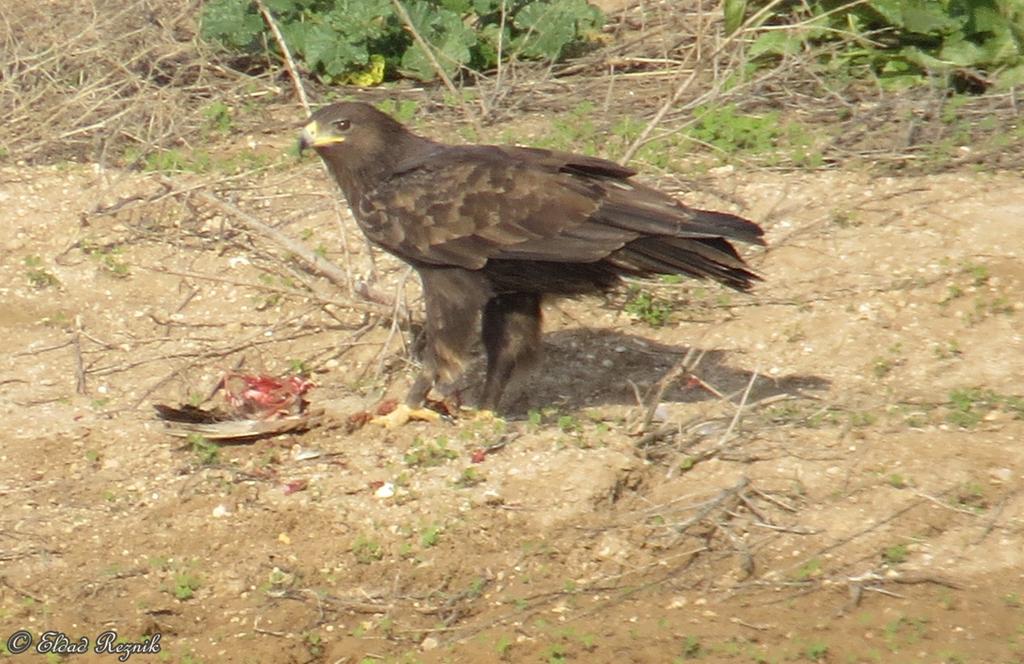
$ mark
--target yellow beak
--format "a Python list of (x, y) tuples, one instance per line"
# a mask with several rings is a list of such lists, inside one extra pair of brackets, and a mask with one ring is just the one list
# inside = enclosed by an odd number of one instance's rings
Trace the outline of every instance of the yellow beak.
[(303, 128), (300, 140), (300, 153), (308, 148), (318, 148), (339, 143), (344, 142), (345, 138), (329, 131), (323, 131), (316, 121), (312, 121)]

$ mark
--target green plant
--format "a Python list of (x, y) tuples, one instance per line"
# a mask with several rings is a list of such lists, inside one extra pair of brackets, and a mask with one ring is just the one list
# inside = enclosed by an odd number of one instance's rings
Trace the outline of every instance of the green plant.
[(660, 327), (666, 323), (672, 311), (671, 305), (648, 292), (632, 286), (629, 291), (629, 298), (624, 306), (624, 311), (632, 317), (641, 321), (652, 327)]
[(804, 649), (804, 654), (806, 658), (812, 661), (817, 661), (824, 660), (828, 654), (829, 648), (824, 642), (816, 641), (807, 645)]
[(201, 110), (207, 129), (221, 133), (229, 133), (233, 127), (233, 121), (230, 107), (222, 101), (216, 100)]
[(402, 100), (386, 99), (376, 104), (378, 109), (390, 115), (403, 124), (409, 123), (413, 118), (419, 106), (418, 102), (414, 100)]
[(822, 573), (822, 561), (818, 558), (812, 558), (804, 563), (795, 571), (795, 579), (802, 581), (808, 580), (820, 576)]
[(318, 659), (324, 654), (324, 641), (322, 636), (318, 632), (310, 631), (304, 634), (302, 639), (304, 643), (306, 650), (313, 659)]
[(369, 564), (383, 559), (384, 553), (382, 545), (378, 542), (360, 534), (353, 542), (351, 546), (351, 550), (357, 562), (361, 564)]
[(984, 417), (996, 409), (1000, 409), (1013, 413), (1017, 419), (1024, 418), (1024, 398), (1019, 396), (1001, 395), (992, 390), (980, 388), (961, 388), (951, 391), (947, 405), (949, 409), (946, 416), (948, 422), (962, 428), (972, 428), (980, 423)]
[(872, 372), (876, 378), (883, 378), (889, 374), (893, 369), (896, 363), (890, 358), (876, 357), (873, 361), (872, 368)]
[(26, 268), (26, 276), (31, 286), (37, 289), (43, 289), (60, 285), (59, 279), (43, 267), (43, 261), (41, 257), (34, 255), (24, 257), (23, 262)]
[(876, 414), (868, 411), (851, 411), (849, 414), (849, 423), (851, 427), (858, 428), (863, 428), (871, 426), (877, 422), (878, 418)]
[(486, 480), (474, 467), (466, 467), (455, 481), (455, 486), (459, 488), (469, 488), (480, 484)]
[[(403, 0), (402, 5), (415, 32), (428, 44), (438, 65), (450, 76), (464, 67), (482, 70), (494, 67), (500, 57), (556, 60), (578, 49), (603, 23), (603, 14), (584, 0)], [(429, 82), (438, 76), (435, 65), (406, 28), (406, 20), (389, 0), (264, 0), (294, 56), (326, 82), (355, 84), (363, 86), (375, 85), (397, 74)], [(247, 54), (267, 53), (274, 42), (261, 15), (252, 0), (211, 0), (204, 5), (201, 16), (201, 36), (230, 50)]]
[(935, 356), (939, 359), (950, 359), (960, 357), (963, 353), (957, 340), (951, 340), (944, 343), (936, 344), (934, 350)]
[(971, 277), (973, 287), (979, 287), (985, 284), (990, 280), (991, 276), (988, 266), (966, 262), (963, 266), (963, 271)]
[(435, 546), (439, 543), (442, 529), (439, 525), (432, 525), (423, 530), (420, 535), (420, 545), (424, 548), (431, 548)]
[(691, 635), (685, 637), (681, 649), (681, 660), (689, 660), (698, 658), (705, 653), (705, 649), (701, 645), (699, 638)]
[(695, 123), (688, 131), (690, 136), (702, 142), (715, 147), (728, 155), (737, 152), (764, 153), (774, 151), (776, 142), (782, 135), (779, 113), (774, 112), (761, 115), (744, 114), (739, 112), (735, 104), (699, 106), (694, 110)]
[(882, 553), (882, 557), (885, 562), (892, 564), (897, 564), (905, 562), (908, 556), (908, 547), (904, 544), (898, 544), (885, 548)]
[(571, 415), (563, 415), (558, 418), (557, 423), (559, 429), (564, 433), (578, 433), (581, 429), (581, 425), (578, 419)]
[(211, 465), (216, 464), (219, 460), (219, 446), (198, 433), (190, 433), (186, 439), (191, 451), (195, 454), (200, 464), (205, 465)]
[(429, 467), (438, 466), (457, 457), (457, 453), (448, 447), (448, 439), (444, 436), (438, 436), (434, 442), (428, 442), (419, 437), (415, 438), (410, 448), (403, 456), (404, 463), (411, 467)]
[(883, 637), (888, 647), (893, 650), (898, 650), (912, 645), (919, 642), (926, 634), (929, 621), (927, 618), (919, 618), (903, 615), (898, 618), (887, 623), (883, 630)]
[(954, 89), (975, 91), (991, 86), (1006, 88), (1024, 83), (1024, 6), (1017, 0), (864, 0), (860, 2), (846, 2), (842, 0), (819, 0), (797, 3), (770, 3), (766, 0), (727, 0), (724, 4), (727, 30), (736, 31), (745, 19), (756, 29), (765, 27), (749, 46), (747, 55), (759, 62), (773, 61), (814, 46), (839, 44), (840, 48), (821, 49), (823, 61), (833, 69), (845, 70), (855, 75), (869, 72), (885, 87), (904, 87), (924, 83), (940, 73)]
[(989, 502), (986, 497), (984, 486), (976, 481), (969, 481), (959, 488), (954, 498), (954, 502), (957, 506), (971, 509), (975, 511), (981, 511), (985, 509), (989, 506)]
[(815, 167), (822, 163), (822, 155), (815, 146), (816, 138), (808, 128), (796, 122), (784, 122), (778, 112), (752, 114), (740, 112), (736, 104), (712, 104), (695, 108), (693, 114), (696, 122), (686, 130), (686, 135), (699, 143), (713, 147), (724, 156), (740, 155), (755, 156), (768, 165), (780, 163), (785, 156), (797, 165)]
[(595, 105), (589, 101), (583, 101), (568, 112), (553, 119), (550, 127), (540, 138), (530, 141), (538, 147), (542, 147), (560, 150), (570, 150), (579, 152), (589, 155), (597, 155), (602, 147), (604, 138), (594, 121), (594, 115)]
[(192, 598), (201, 585), (201, 581), (198, 576), (190, 572), (183, 571), (175, 574), (173, 578), (173, 589), (172, 593), (178, 600), (187, 600)]
[(554, 644), (549, 646), (546, 653), (548, 664), (563, 664), (568, 661), (568, 653), (566, 647), (562, 644)]
[(499, 658), (504, 661), (508, 659), (510, 654), (511, 649), (514, 642), (512, 638), (508, 636), (501, 636), (495, 644), (495, 650)]

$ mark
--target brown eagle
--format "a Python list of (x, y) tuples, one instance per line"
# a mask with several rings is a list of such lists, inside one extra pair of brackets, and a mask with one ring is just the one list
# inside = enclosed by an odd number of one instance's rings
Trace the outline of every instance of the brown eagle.
[(414, 267), (422, 281), (426, 312), (426, 343), (422, 371), (407, 395), (408, 409), (420, 408), (433, 387), (446, 399), (456, 390), (469, 349), (481, 335), (488, 360), (480, 407), (495, 410), (510, 378), (537, 359), (540, 347), (542, 297), (603, 291), (614, 287), (622, 276), (679, 275), (712, 279), (736, 290), (747, 290), (759, 277), (749, 270), (729, 240), (764, 245), (760, 226), (732, 214), (689, 208), (668, 195), (631, 179), (637, 171), (603, 159), (543, 149), (488, 145), (447, 145), (415, 134), (384, 113), (364, 103), (334, 103), (315, 112), (302, 132), (300, 148), (314, 148), (341, 188), (362, 231), (374, 243)]

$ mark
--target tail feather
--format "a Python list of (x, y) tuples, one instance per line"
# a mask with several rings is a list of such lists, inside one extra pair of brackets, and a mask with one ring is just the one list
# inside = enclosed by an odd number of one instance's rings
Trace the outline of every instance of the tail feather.
[(764, 232), (760, 226), (753, 222), (733, 214), (721, 212), (695, 209), (689, 208), (689, 212), (693, 215), (694, 220), (716, 231), (718, 236), (751, 244), (762, 245), (766, 244), (763, 238)]
[(764, 245), (763, 230), (758, 225), (744, 218), (728, 213), (690, 208), (657, 192), (649, 192), (646, 197), (635, 191), (632, 196), (616, 191), (603, 204), (596, 215), (596, 219), (609, 226), (645, 236), (666, 236), (692, 238), (725, 238), (752, 244)]
[(720, 238), (708, 239), (694, 239), (655, 237), (647, 237), (634, 240), (608, 258), (615, 266), (635, 274), (683, 274), (698, 278), (709, 278), (737, 290), (749, 290), (760, 277), (748, 269), (728, 242)]

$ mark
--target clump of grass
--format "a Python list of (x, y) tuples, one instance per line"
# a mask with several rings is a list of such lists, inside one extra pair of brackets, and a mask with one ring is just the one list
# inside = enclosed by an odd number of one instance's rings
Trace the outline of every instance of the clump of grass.
[(891, 487), (898, 489), (902, 489), (907, 487), (908, 485), (907, 479), (900, 474), (894, 473), (889, 476), (887, 481)]
[(459, 488), (469, 488), (480, 484), (486, 480), (475, 467), (466, 467), (455, 481), (455, 486)]
[(83, 240), (80, 245), (82, 252), (94, 260), (100, 269), (107, 274), (116, 278), (123, 279), (130, 276), (130, 269), (123, 257), (124, 249), (116, 245), (102, 246), (90, 240)]
[(882, 557), (885, 562), (892, 564), (897, 564), (905, 562), (907, 560), (909, 552), (908, 547), (904, 544), (898, 544), (885, 548), (882, 553)]
[(431, 548), (435, 546), (439, 543), (442, 530), (442, 527), (438, 525), (432, 525), (423, 529), (420, 535), (420, 544), (422, 548)]
[(671, 305), (667, 302), (658, 298), (649, 292), (632, 286), (629, 291), (629, 298), (623, 308), (626, 313), (632, 317), (643, 322), (652, 327), (660, 327), (667, 323), (672, 311)]
[(414, 440), (410, 448), (403, 456), (404, 463), (410, 467), (432, 467), (441, 465), (450, 460), (457, 458), (458, 453), (448, 447), (448, 440), (446, 436), (438, 436), (433, 442), (425, 441), (419, 437)]
[(969, 429), (975, 427), (989, 414), (998, 409), (1010, 412), (1018, 419), (1024, 418), (1024, 398), (1019, 396), (1001, 395), (990, 389), (976, 387), (955, 389), (950, 394), (947, 406), (949, 410), (946, 416), (946, 421), (957, 426)]
[(201, 581), (199, 577), (192, 572), (184, 571), (174, 574), (173, 585), (173, 595), (180, 600), (187, 600), (192, 598), (197, 590), (201, 587)]
[(790, 161), (800, 166), (816, 167), (821, 165), (823, 158), (821, 152), (815, 146), (817, 139), (809, 128), (797, 122), (784, 122), (778, 112), (759, 114), (742, 113), (735, 104), (713, 104), (694, 108), (695, 124), (687, 130), (688, 135), (700, 143), (717, 149), (725, 157), (736, 155), (754, 156), (770, 165), (781, 163), (787, 155)]
[(58, 278), (43, 267), (44, 263), (41, 257), (36, 255), (24, 257), (23, 262), (26, 268), (25, 273), (26, 277), (32, 287), (40, 290), (59, 286), (60, 282)]
[(219, 454), (220, 450), (219, 446), (198, 433), (193, 433), (188, 435), (186, 440), (190, 449), (201, 465), (215, 465), (219, 460)]
[(823, 571), (822, 562), (820, 558), (812, 558), (801, 565), (796, 571), (794, 575), (797, 580), (804, 581), (820, 576)]
[(967, 508), (976, 512), (980, 512), (986, 510), (989, 506), (989, 501), (986, 496), (985, 487), (981, 483), (974, 481), (969, 481), (960, 487), (954, 497), (954, 502), (957, 506)]
[(370, 564), (374, 562), (382, 560), (384, 556), (383, 546), (375, 540), (363, 535), (359, 535), (353, 542), (351, 546), (351, 550), (357, 562), (361, 564)]

